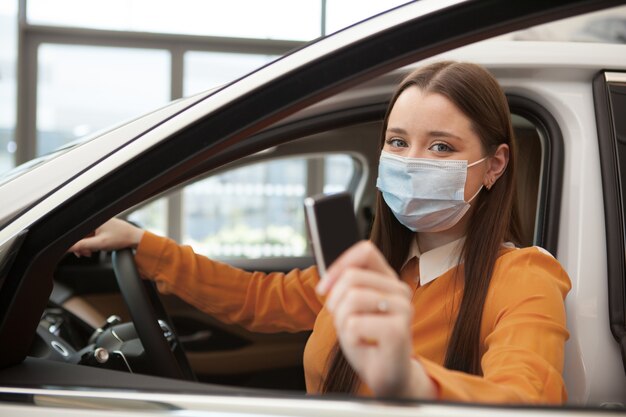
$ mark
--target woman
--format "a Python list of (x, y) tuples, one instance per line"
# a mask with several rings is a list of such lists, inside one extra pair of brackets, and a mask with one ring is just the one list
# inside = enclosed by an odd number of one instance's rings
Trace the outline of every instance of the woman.
[(403, 81), (392, 98), (384, 123), (378, 179), (377, 209), (370, 241), (358, 243), (343, 254), (320, 280), (315, 267), (286, 274), (248, 273), (194, 254), (190, 249), (115, 219), (100, 227), (95, 236), (81, 241), (69, 249), (79, 255), (128, 246), (137, 248), (136, 259), (141, 275), (158, 282), (160, 290), (173, 293), (222, 320), (238, 323), (254, 331), (296, 331), (313, 329), (303, 356), (308, 392), (349, 392), (367, 395), (462, 401), (560, 403), (567, 398), (561, 375), (566, 338), (564, 299), (570, 287), (568, 276), (555, 259), (539, 248), (516, 249), (518, 231), (514, 195), (514, 141), (507, 101), (495, 79), (481, 67), (468, 63), (440, 62), (416, 70)]

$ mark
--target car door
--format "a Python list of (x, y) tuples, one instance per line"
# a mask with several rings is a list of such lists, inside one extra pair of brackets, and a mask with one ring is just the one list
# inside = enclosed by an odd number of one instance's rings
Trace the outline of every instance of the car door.
[[(520, 27), (558, 15), (568, 15), (600, 6), (593, 2), (537, 4), (532, 3), (500, 5), (496, 2), (486, 2), (448, 3), (445, 13), (435, 11), (425, 18), (420, 14), (441, 7), (430, 2), (409, 6), (378, 22), (385, 27), (370, 32), (352, 31), (345, 32), (350, 41), (340, 48), (331, 41), (316, 46), (304, 56), (297, 53), (277, 65), (218, 93), (161, 124), (112, 155), (104, 155), (102, 160), (71, 182), (61, 186), (48, 198), (3, 229), (2, 242), (9, 242), (22, 232), (24, 237), (10, 248), (15, 255), (9, 267), (2, 270), (0, 293), (2, 322), (0, 337), (6, 341), (10, 336), (13, 343), (2, 346), (2, 367), (6, 369), (12, 365), (28, 367), (32, 362), (25, 358), (33, 338), (32, 330), (39, 320), (50, 291), (52, 271), (69, 246), (108, 218), (188, 181), (200, 174), (272, 147), (290, 138), (264, 134), (264, 130), (280, 119), (303, 109), (310, 104), (375, 75), (446, 49), (506, 31), (505, 24)], [(31, 372), (32, 377), (49, 385), (92, 387), (98, 384), (98, 368), (72, 378), (73, 373), (69, 371), (63, 383), (57, 374)], [(415, 18), (406, 18), (409, 11), (415, 12)], [(312, 60), (303, 63), (305, 56)]]

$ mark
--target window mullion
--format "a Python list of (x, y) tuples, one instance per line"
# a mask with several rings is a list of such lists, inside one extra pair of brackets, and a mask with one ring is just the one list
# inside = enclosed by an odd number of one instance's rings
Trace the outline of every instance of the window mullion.
[[(181, 191), (176, 191), (168, 196), (167, 201), (167, 233), (170, 238), (180, 242), (182, 241), (183, 227), (183, 200)], [(175, 47), (170, 49), (171, 57), (171, 99), (174, 100), (183, 97), (184, 57), (185, 50), (181, 47)]]

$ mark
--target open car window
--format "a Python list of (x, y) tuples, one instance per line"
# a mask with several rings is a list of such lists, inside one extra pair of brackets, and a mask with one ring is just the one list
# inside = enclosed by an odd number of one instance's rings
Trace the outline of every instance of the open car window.
[[(247, 258), (305, 256), (312, 255), (307, 242), (302, 206), (304, 198), (310, 195), (348, 190), (359, 168), (359, 161), (346, 154), (323, 156), (305, 156), (274, 159), (232, 169), (195, 182), (180, 191), (183, 209), (179, 220), (182, 231), (181, 243), (192, 245), (197, 252), (213, 258)], [(156, 233), (167, 234), (165, 212), (164, 208), (165, 200), (158, 200), (128, 216), (130, 220), (142, 225)]]

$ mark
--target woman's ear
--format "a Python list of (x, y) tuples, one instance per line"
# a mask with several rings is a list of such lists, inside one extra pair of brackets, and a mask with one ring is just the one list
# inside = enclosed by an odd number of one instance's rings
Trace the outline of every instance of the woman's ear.
[(489, 157), (488, 162), (488, 167), (484, 177), (483, 182), (484, 186), (488, 189), (490, 189), (505, 171), (508, 164), (509, 158), (509, 146), (506, 144), (500, 144), (497, 149), (493, 156)]

